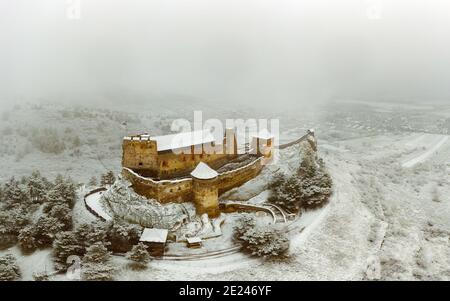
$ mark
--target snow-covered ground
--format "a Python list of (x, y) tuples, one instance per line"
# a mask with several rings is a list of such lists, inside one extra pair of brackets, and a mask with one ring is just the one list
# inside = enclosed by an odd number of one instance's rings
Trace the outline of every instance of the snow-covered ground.
[[(297, 221), (299, 226), (291, 234), (291, 259), (287, 262), (266, 262), (237, 253), (221, 257), (185, 261), (153, 260), (146, 271), (130, 271), (126, 259), (117, 256), (113, 259), (117, 269), (116, 280), (300, 280), (419, 279), (450, 279), (450, 140), (443, 127), (434, 133), (438, 123), (426, 120), (442, 120), (450, 118), (450, 109), (428, 106), (426, 113), (420, 114), (423, 107), (385, 106), (380, 104), (373, 108), (356, 109), (356, 104), (352, 104), (351, 111), (346, 107), (336, 112), (336, 106), (314, 113), (279, 115), (283, 142), (303, 135), (306, 128), (315, 127), (319, 145), (319, 155), (324, 158), (333, 178), (335, 190), (330, 203), (322, 209), (306, 213)], [(12, 175), (19, 177), (37, 168), (50, 177), (59, 173), (71, 175), (76, 181), (85, 182), (93, 175), (97, 176), (107, 169), (120, 170), (120, 138), (123, 132), (142, 131), (143, 127), (155, 128), (155, 134), (161, 134), (167, 128), (162, 115), (178, 116), (186, 113), (155, 110), (134, 115), (127, 130), (120, 128), (121, 112), (93, 112), (97, 115), (91, 118), (69, 116), (65, 118), (61, 112), (47, 109), (34, 113), (23, 109), (12, 112), (8, 120), (0, 121), (2, 129), (13, 128), (13, 135), (6, 131), (1, 147), (2, 181)], [(76, 129), (82, 141), (81, 154), (71, 156), (71, 148), (58, 155), (46, 154), (33, 150), (16, 161), (14, 153), (26, 148), (27, 135), (16, 129), (47, 126), (50, 121), (61, 129), (68, 127)], [(259, 177), (222, 196), (223, 200), (241, 201), (253, 198), (251, 202), (260, 203), (266, 199), (265, 183), (278, 171), (289, 172), (295, 168), (293, 161), (297, 151), (294, 147), (280, 155), (280, 163), (266, 168)], [(52, 269), (50, 250), (37, 251), (31, 255), (24, 255), (15, 247), (0, 254), (11, 252), (16, 255), (25, 279), (31, 279), (32, 272)], [(87, 211), (81, 198), (74, 207), (74, 224), (96, 219)], [(33, 113), (40, 116), (36, 122), (28, 121)], [(253, 114), (249, 111), (238, 114)], [(16, 143), (16, 149), (9, 149)]]

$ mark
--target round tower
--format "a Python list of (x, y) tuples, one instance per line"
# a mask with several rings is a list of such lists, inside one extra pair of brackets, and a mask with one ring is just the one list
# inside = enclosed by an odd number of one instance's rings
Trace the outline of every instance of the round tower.
[(206, 164), (201, 161), (197, 166), (191, 173), (193, 181), (193, 193), (196, 210), (197, 214), (200, 215), (204, 213), (207, 213), (209, 217), (215, 217), (220, 214), (219, 210), (218, 199), (218, 188), (217, 183), (218, 173)]

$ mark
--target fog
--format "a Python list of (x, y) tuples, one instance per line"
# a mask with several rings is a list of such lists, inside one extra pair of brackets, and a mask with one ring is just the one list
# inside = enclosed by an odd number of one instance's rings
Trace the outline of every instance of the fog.
[(450, 3), (445, 0), (393, 0), (389, 1), (335, 0), (150, 0), (81, 0), (78, 11), (77, 1), (45, 0), (0, 0), (0, 102), (42, 99), (78, 101), (86, 100), (129, 101), (140, 98), (151, 101), (151, 95), (178, 95), (214, 102), (240, 102), (285, 105), (296, 103), (319, 102), (337, 99), (357, 99), (377, 101), (447, 101), (450, 97), (450, 54), (449, 50), (450, 23)]

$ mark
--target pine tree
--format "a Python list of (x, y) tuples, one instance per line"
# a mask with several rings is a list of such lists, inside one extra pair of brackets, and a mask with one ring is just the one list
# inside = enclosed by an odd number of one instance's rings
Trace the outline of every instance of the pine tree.
[(73, 208), (76, 201), (76, 186), (71, 179), (64, 179), (62, 176), (58, 175), (55, 181), (54, 185), (48, 192), (46, 196), (46, 203), (44, 207), (44, 212), (48, 213), (54, 205), (59, 204), (66, 204), (69, 208)]
[(115, 177), (113, 172), (112, 171), (108, 171), (107, 173), (102, 175), (101, 180), (101, 184), (102, 186), (111, 185), (115, 182)]
[(85, 248), (86, 246), (87, 238), (92, 228), (90, 224), (84, 223), (80, 225), (79, 225), (74, 232), (75, 232), (76, 237), (77, 241), (82, 242), (85, 244)]
[(17, 243), (17, 237), (20, 230), (24, 227), (29, 224), (28, 212), (27, 214), (22, 207), (14, 207), (7, 210), (0, 210), (0, 250), (11, 247)]
[(269, 185), (270, 195), (268, 201), (292, 212), (298, 212), (300, 208), (311, 209), (319, 207), (326, 204), (331, 194), (332, 182), (331, 178), (326, 170), (325, 165), (322, 159), (316, 159), (315, 154), (310, 145), (303, 146), (303, 155), (297, 172), (289, 177), (281, 176), (275, 176), (274, 180)]
[(109, 263), (110, 258), (110, 254), (104, 244), (100, 242), (94, 244), (87, 248), (87, 251), (83, 258), (82, 275), (82, 279), (87, 280), (106, 281), (113, 280), (113, 275), (114, 269)]
[(86, 249), (86, 253), (83, 258), (84, 263), (85, 262), (98, 263), (102, 263), (107, 262), (110, 258), (110, 253), (102, 242), (96, 242), (90, 246)]
[(72, 217), (72, 212), (70, 208), (65, 204), (57, 204), (52, 207), (52, 208), (49, 213), (49, 216), (57, 219), (64, 225), (63, 228), (64, 231), (71, 230), (73, 226)]
[(35, 225), (35, 235), (36, 245), (41, 248), (51, 246), (55, 238), (56, 234), (63, 232), (64, 226), (57, 218), (45, 216), (41, 216), (38, 220)]
[(131, 250), (131, 251), (126, 254), (127, 259), (133, 261), (130, 266), (135, 269), (144, 269), (149, 261), (150, 261), (150, 256), (147, 250), (147, 247), (142, 243), (138, 243), (138, 244), (133, 246)]
[(142, 231), (142, 227), (138, 225), (131, 224), (117, 220), (114, 220), (108, 231), (108, 239), (111, 244), (110, 249), (115, 252), (126, 252), (130, 251), (133, 246), (139, 242), (140, 235)]
[(83, 256), (86, 252), (83, 241), (79, 241), (76, 234), (71, 231), (65, 231), (67, 232), (62, 232), (57, 235), (53, 245), (53, 250), (55, 265), (56, 270), (66, 270), (68, 267), (67, 258), (72, 255)]
[(37, 203), (41, 203), (45, 200), (47, 181), (46, 179), (42, 177), (39, 171), (33, 171), (31, 175), (27, 180), (26, 183), (28, 190), (30, 198), (33, 202)]
[(97, 178), (94, 176), (92, 176), (89, 181), (88, 185), (90, 186), (88, 187), (96, 187), (98, 185)]
[(273, 204), (277, 205), (290, 212), (298, 212), (301, 206), (300, 187), (300, 181), (296, 175), (288, 177), (281, 175), (276, 175), (273, 181), (269, 184), (270, 194), (268, 201)]
[(253, 218), (246, 216), (240, 220), (235, 228), (233, 236), (236, 241), (240, 243), (243, 251), (253, 256), (274, 259), (283, 259), (287, 257), (289, 246), (289, 239), (284, 231), (277, 229), (275, 225), (271, 224), (258, 224)]
[(100, 242), (107, 245), (109, 244), (108, 239), (108, 234), (110, 227), (110, 223), (106, 222), (97, 221), (90, 224), (90, 231), (86, 233), (85, 234), (85, 240), (87, 244), (89, 246), (98, 242)]
[(76, 185), (71, 178), (65, 178), (62, 183), (57, 183), (57, 189), (58, 187), (61, 194), (61, 196), (65, 201), (65, 203), (70, 207), (68, 208), (73, 208), (74, 205), (76, 201), (76, 189), (77, 189)]
[(18, 241), (19, 245), (24, 252), (32, 252), (37, 248), (35, 236), (35, 231), (34, 226), (29, 225), (21, 230), (20, 231), (18, 237)]
[(0, 258), (0, 281), (6, 281), (19, 280), (21, 277), (21, 273), (16, 261), (16, 259), (12, 254), (8, 254), (1, 257)]
[(28, 198), (26, 193), (22, 188), (21, 190), (20, 183), (13, 177), (9, 179), (9, 180), (4, 186), (3, 196), (5, 200), (8, 205), (6, 206), (9, 208), (13, 206), (18, 205), (24, 204), (28, 202)]

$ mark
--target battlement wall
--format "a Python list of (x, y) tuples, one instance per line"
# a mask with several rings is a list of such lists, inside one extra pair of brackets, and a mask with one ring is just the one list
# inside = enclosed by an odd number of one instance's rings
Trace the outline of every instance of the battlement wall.
[(263, 167), (262, 163), (264, 159), (263, 157), (259, 157), (250, 163), (242, 167), (229, 171), (221, 173), (218, 177), (217, 184), (219, 191), (219, 195), (227, 191), (240, 186), (246, 182), (256, 177), (261, 171)]
[[(174, 180), (154, 180), (150, 178), (141, 176), (129, 168), (124, 167), (122, 170), (122, 176), (131, 183), (135, 192), (148, 198), (156, 199), (162, 203), (171, 202), (183, 202), (192, 201), (193, 195), (193, 191), (192, 177)], [(261, 171), (263, 167), (262, 162), (263, 157), (259, 157), (250, 163), (237, 169), (221, 173), (217, 178), (216, 183), (220, 194), (239, 186), (257, 176)]]
[(171, 202), (184, 202), (191, 201), (192, 197), (192, 179), (188, 178), (176, 180), (161, 180), (157, 181), (146, 177), (141, 176), (125, 166), (122, 170), (122, 176), (131, 183), (135, 192), (150, 199), (156, 199), (162, 203)]

